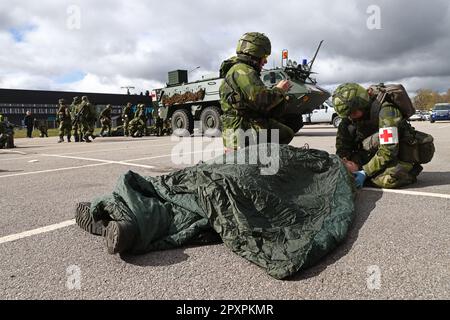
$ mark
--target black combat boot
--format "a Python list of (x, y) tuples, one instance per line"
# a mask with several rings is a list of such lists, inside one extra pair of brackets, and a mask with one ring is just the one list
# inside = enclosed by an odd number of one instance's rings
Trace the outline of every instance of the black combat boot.
[(59, 143), (60, 143), (64, 142), (63, 138), (64, 137), (60, 136), (58, 142)]
[(77, 134), (74, 135), (74, 140), (75, 142), (79, 142), (79, 135)]
[(69, 136), (71, 135), (67, 136), (67, 142), (71, 142), (71, 136)]
[(122, 221), (110, 221), (106, 229), (106, 234), (105, 236), (107, 249), (109, 254), (123, 253), (129, 250), (132, 246), (137, 233), (135, 228), (130, 222)]
[(87, 143), (93, 142), (89, 139), (89, 136), (87, 135), (84, 136), (84, 141)]
[(90, 212), (90, 202), (81, 202), (77, 204), (76, 211), (75, 219), (78, 226), (84, 230), (92, 234), (102, 236), (106, 236), (106, 229), (105, 225), (106, 225), (108, 221), (99, 221), (95, 222)]
[(419, 164), (414, 164), (413, 168), (412, 169), (409, 173), (415, 177), (416, 177), (423, 171), (423, 167)]

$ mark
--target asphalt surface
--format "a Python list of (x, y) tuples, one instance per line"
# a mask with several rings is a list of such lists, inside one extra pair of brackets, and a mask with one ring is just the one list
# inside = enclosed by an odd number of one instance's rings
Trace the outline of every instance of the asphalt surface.
[[(216, 152), (221, 152), (221, 139), (209, 140), (200, 137), (186, 138), (183, 145), (169, 137), (149, 137), (134, 139), (121, 137), (99, 138), (92, 143), (56, 143), (56, 138), (17, 139), (14, 150), (0, 150), (1, 221), (0, 226), (0, 299), (450, 299), (450, 122), (433, 123), (417, 122), (413, 126), (434, 136), (437, 151), (432, 162), (426, 165), (418, 183), (397, 193), (363, 190), (358, 193), (356, 204), (356, 218), (346, 241), (317, 265), (300, 273), (291, 279), (282, 281), (273, 279), (257, 266), (234, 254), (222, 244), (184, 248), (131, 257), (107, 254), (103, 239), (86, 233), (73, 223), (75, 204), (111, 192), (119, 175), (130, 169), (144, 175), (157, 175), (164, 174), (209, 158)], [(300, 147), (306, 145), (333, 153), (336, 129), (326, 125), (314, 125), (303, 128), (290, 144)], [(198, 152), (200, 144), (210, 152)], [(173, 156), (183, 151), (184, 158)]]

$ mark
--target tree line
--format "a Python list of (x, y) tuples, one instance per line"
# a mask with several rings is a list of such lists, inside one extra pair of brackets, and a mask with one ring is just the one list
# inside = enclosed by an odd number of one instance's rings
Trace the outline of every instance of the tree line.
[(417, 110), (427, 110), (425, 111), (431, 110), (433, 106), (437, 103), (450, 103), (450, 89), (448, 89), (446, 93), (441, 94), (437, 92), (430, 89), (419, 89), (416, 96), (413, 98), (413, 102), (414, 106)]

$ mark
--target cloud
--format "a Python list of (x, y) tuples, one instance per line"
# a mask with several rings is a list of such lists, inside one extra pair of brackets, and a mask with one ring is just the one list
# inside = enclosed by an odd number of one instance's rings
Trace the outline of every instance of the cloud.
[[(66, 89), (99, 92), (123, 92), (120, 86), (134, 85), (137, 93), (165, 85), (168, 71), (179, 69), (190, 70), (201, 67), (188, 75), (194, 80), (205, 74), (217, 72), (221, 62), (233, 54), (238, 39), (245, 31), (262, 31), (271, 38), (273, 51), (267, 66), (280, 65), (281, 49), (288, 48), (292, 59), (299, 61), (304, 58), (310, 59), (319, 41), (325, 40), (314, 67), (319, 83), (326, 87), (332, 87), (342, 82), (353, 81), (362, 83), (404, 81), (414, 90), (429, 86), (438, 91), (447, 91), (450, 68), (447, 57), (450, 50), (450, 7), (447, 0), (433, 0), (426, 2), (399, 0), (366, 0), (308, 1), (288, 0), (278, 3), (269, 0), (235, 1), (202, 0), (184, 1), (135, 1), (103, 0), (99, 1), (75, 0), (29, 2), (24, 0), (0, 2), (0, 64), (2, 71), (0, 87), (61, 90)], [(381, 29), (370, 30), (366, 25), (372, 14), (367, 9), (372, 5), (379, 6)]]

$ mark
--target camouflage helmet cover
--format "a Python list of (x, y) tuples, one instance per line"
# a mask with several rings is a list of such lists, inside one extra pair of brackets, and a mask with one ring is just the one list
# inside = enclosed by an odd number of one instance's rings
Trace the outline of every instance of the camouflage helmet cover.
[(340, 85), (334, 92), (332, 98), (332, 102), (336, 111), (341, 118), (345, 118), (349, 116), (351, 112), (358, 109), (363, 110), (368, 108), (370, 99), (368, 93), (366, 89), (360, 85), (356, 83), (346, 83)]
[(262, 33), (254, 32), (245, 33), (239, 40), (236, 51), (237, 54), (243, 54), (258, 58), (268, 57), (271, 53), (271, 43), (268, 37)]
[(86, 96), (82, 96), (82, 101), (87, 101), (88, 99), (88, 97)]

